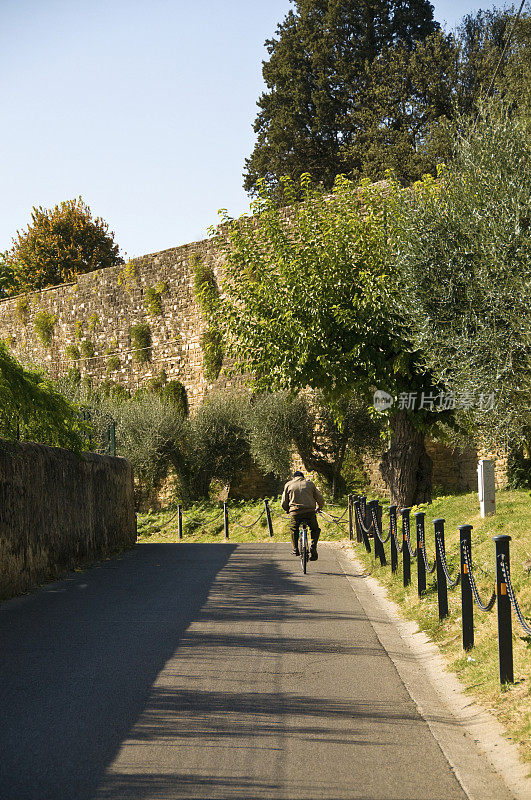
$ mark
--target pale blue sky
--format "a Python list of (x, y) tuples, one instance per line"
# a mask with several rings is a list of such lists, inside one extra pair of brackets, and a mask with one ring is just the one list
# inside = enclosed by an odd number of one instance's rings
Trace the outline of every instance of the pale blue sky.
[[(267, 55), (264, 45), (291, 6), (286, 0), (25, 0), (0, 0), (0, 81), (1, 93), (0, 156), (2, 167), (0, 202), (0, 250), (8, 249), (17, 230), (29, 224), (32, 205), (48, 207), (81, 195), (94, 214), (107, 220), (122, 251), (132, 257), (204, 238), (209, 225), (217, 223), (217, 209), (225, 206), (234, 217), (248, 209), (249, 200), (242, 188), (243, 161), (253, 148), (256, 101), (263, 87), (261, 73), (262, 61)], [(465, 13), (492, 6), (491, 2), (434, 2), (436, 19), (452, 29)]]

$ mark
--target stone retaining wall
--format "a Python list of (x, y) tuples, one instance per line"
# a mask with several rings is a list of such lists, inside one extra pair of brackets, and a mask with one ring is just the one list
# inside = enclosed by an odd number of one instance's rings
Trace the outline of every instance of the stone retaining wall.
[(136, 519), (134, 509), (132, 468), (124, 459), (89, 454), (77, 455), (67, 450), (30, 443), (13, 444), (0, 440), (0, 600), (22, 593), (43, 582), (59, 578), (73, 568), (90, 564), (125, 548), (133, 546), (136, 540)]

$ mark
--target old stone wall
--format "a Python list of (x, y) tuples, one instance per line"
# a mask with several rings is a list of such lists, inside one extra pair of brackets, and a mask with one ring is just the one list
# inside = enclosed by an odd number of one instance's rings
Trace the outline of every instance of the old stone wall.
[(79, 456), (67, 450), (30, 443), (11, 444), (0, 439), (0, 599), (11, 597), (45, 581), (58, 578), (74, 567), (87, 565), (134, 544), (136, 540), (136, 519), (134, 510), (132, 469), (125, 459), (86, 454)]
[[(191, 409), (199, 405), (204, 394), (214, 384), (208, 384), (203, 375), (203, 357), (199, 340), (205, 326), (193, 294), (193, 258), (198, 256), (217, 273), (219, 266), (213, 244), (209, 239), (135, 259), (123, 267), (113, 267), (78, 276), (76, 282), (0, 301), (0, 338), (7, 338), (14, 354), (23, 361), (43, 365), (54, 378), (63, 375), (72, 367), (79, 368), (82, 377), (89, 376), (97, 385), (108, 378), (134, 391), (164, 370), (168, 378), (180, 380), (186, 388)], [(131, 339), (131, 327), (140, 323), (149, 325), (151, 335), (150, 359), (143, 364), (136, 361)], [(43, 311), (55, 319), (50, 345), (43, 345), (37, 336), (36, 320)], [(156, 287), (163, 287), (160, 296), (162, 311), (161, 315), (150, 312), (147, 293)], [(94, 355), (72, 359), (71, 348), (80, 348), (87, 340), (94, 347)], [(216, 383), (223, 386), (227, 381), (222, 378)]]
[[(200, 340), (205, 324), (193, 293), (193, 259), (199, 257), (219, 278), (222, 265), (212, 240), (204, 240), (137, 258), (124, 267), (110, 268), (79, 276), (76, 282), (0, 301), (0, 338), (7, 339), (14, 354), (23, 361), (44, 365), (53, 377), (64, 375), (74, 366), (97, 384), (109, 378), (134, 391), (165, 370), (168, 380), (177, 379), (185, 386), (191, 411), (199, 406), (207, 391), (231, 385), (231, 379), (221, 375), (213, 384), (205, 380)], [(427, 448), (434, 462), (433, 484), (449, 490), (476, 489), (477, 453), (457, 451), (431, 442)], [(144, 363), (137, 363), (131, 339), (131, 327), (140, 323), (148, 324), (151, 336), (150, 358)], [(43, 345), (37, 336), (35, 322), (42, 311), (55, 318), (50, 346)], [(375, 489), (386, 491), (375, 460), (365, 462), (365, 469)], [(149, 309), (148, 292), (156, 287), (163, 287), (160, 297), (162, 314), (155, 314)], [(506, 457), (495, 453), (497, 486), (506, 484)], [(94, 355), (72, 359), (71, 349), (87, 341), (94, 347)]]

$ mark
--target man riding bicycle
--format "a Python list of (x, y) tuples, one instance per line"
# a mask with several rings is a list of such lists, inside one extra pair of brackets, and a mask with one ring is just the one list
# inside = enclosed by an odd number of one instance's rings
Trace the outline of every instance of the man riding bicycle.
[(286, 483), (281, 500), (281, 507), (290, 514), (290, 531), (293, 547), (293, 555), (300, 555), (298, 546), (299, 528), (301, 522), (306, 521), (310, 529), (311, 539), (310, 560), (314, 561), (318, 559), (317, 547), (320, 531), (315, 512), (323, 508), (325, 501), (319, 490), (311, 480), (305, 479), (302, 471), (295, 471), (291, 480)]

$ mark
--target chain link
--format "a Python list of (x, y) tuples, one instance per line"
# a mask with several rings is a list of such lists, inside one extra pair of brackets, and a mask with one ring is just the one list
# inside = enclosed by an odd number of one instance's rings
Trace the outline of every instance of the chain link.
[(463, 541), (462, 545), (465, 562), (467, 567), (470, 586), (476, 603), (481, 610), (487, 612), (493, 609), (496, 599), (496, 592), (494, 590), (490, 599), (486, 605), (481, 600), (475, 581), (473, 574), (470, 552), (468, 550), (467, 543)]
[(447, 580), (447, 588), (455, 588), (459, 584), (461, 576), (461, 572), (458, 572), (457, 578), (454, 580), (451, 578), (446, 560), (446, 556), (442, 542), (442, 540), (438, 537), (436, 537), (436, 544), (438, 551), (440, 561)]
[(500, 562), (505, 581), (507, 588), (508, 594), (516, 616), (526, 634), (531, 636), (531, 626), (525, 619), (519, 607), (512, 585), (510, 575), (509, 567), (505, 560), (503, 552), (500, 556)]
[(391, 525), (388, 535), (384, 540), (382, 537), (382, 535), (379, 529), (378, 522), (377, 514), (376, 513), (376, 509), (372, 506), (372, 522), (373, 528), (381, 543), (384, 544), (388, 541), (391, 535)]
[(213, 517), (206, 520), (200, 520), (188, 517), (183, 513), (183, 518), (187, 521), (196, 524), (202, 525), (209, 524), (220, 518), (223, 514), (223, 508), (218, 515)]
[(356, 507), (356, 513), (358, 520), (359, 523), (364, 533), (368, 535), (370, 533), (372, 526), (373, 528), (373, 523), (370, 524), (368, 528), (365, 525), (361, 517), (361, 512), (359, 508), (360, 507)]
[(405, 537), (410, 556), (414, 558), (417, 554), (417, 549), (413, 550), (411, 545), (410, 534), (410, 529), (409, 518), (406, 524), (403, 516), (402, 521), (402, 527), (405, 532)]
[(394, 525), (392, 520), (391, 525), (393, 529), (393, 536), (395, 541), (395, 545), (398, 553), (402, 553), (403, 549), (403, 545), (400, 545), (398, 539), (397, 522), (395, 517), (394, 519)]
[(436, 558), (430, 568), (429, 564), (425, 544), (425, 540), (424, 531), (423, 527), (419, 527), (418, 529), (421, 546), (421, 552), (424, 560), (426, 572), (429, 574), (433, 574), (436, 568)]
[(265, 509), (264, 509), (253, 523), (249, 524), (243, 524), (236, 520), (230, 520), (230, 517), (229, 519), (232, 523), (242, 528), (246, 529), (250, 529), (254, 527), (260, 520), (265, 513)]

